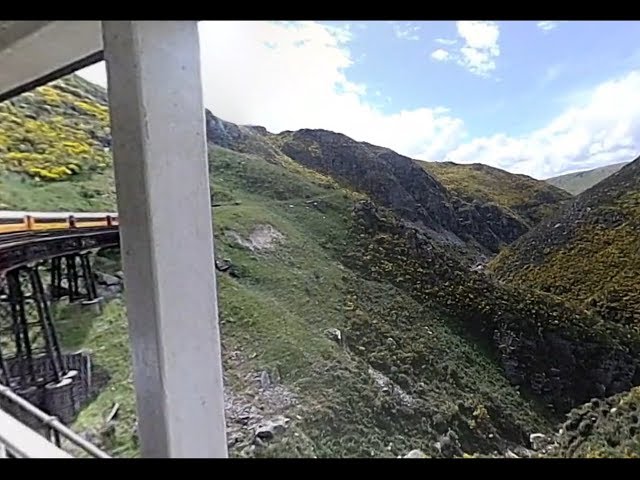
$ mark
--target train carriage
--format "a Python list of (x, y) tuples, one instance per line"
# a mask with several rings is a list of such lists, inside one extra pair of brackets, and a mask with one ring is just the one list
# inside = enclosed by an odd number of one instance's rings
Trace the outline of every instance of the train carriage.
[(114, 226), (118, 225), (118, 217), (117, 213), (109, 212), (92, 213), (80, 212), (74, 213), (14, 211), (0, 211), (0, 234), (9, 233), (16, 233), (34, 231), (59, 230)]

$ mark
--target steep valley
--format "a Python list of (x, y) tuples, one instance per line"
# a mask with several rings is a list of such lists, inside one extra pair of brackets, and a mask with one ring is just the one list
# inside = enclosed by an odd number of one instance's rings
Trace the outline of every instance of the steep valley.
[[(320, 129), (272, 134), (260, 127), (237, 126), (206, 112), (226, 392), (228, 441), (231, 456), (364, 457), (399, 457), (417, 449), (432, 457), (493, 456), (640, 456), (636, 385), (640, 385), (640, 338), (634, 329), (637, 244), (638, 160), (577, 199), (540, 181), (481, 166), (424, 164), (385, 149)], [(104, 210), (116, 208), (105, 92), (74, 75), (0, 105), (0, 202), (5, 209)], [(135, 409), (124, 302), (118, 293), (98, 316), (62, 304), (56, 309), (57, 327), (66, 349), (90, 348), (95, 362), (110, 372), (110, 384), (81, 414), (73, 426), (117, 456), (136, 456)], [(584, 233), (573, 231), (572, 225), (593, 225), (603, 240), (585, 247), (589, 256), (601, 259), (594, 268), (610, 273), (608, 290), (595, 280), (579, 288), (568, 288), (587, 267), (567, 245)], [(112, 275), (120, 269), (117, 254), (107, 253), (97, 260), (100, 271)], [(566, 277), (546, 276), (545, 265), (560, 265)], [(106, 426), (105, 417), (116, 403), (120, 406), (117, 422)], [(534, 448), (536, 434), (543, 434), (554, 448)], [(562, 244), (562, 258), (544, 250)], [(598, 211), (598, 222), (582, 221)]]

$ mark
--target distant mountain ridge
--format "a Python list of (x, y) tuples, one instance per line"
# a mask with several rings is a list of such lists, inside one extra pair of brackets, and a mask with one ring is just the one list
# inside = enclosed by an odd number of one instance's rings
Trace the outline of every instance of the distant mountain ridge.
[(549, 178), (545, 180), (548, 183), (564, 190), (574, 195), (578, 195), (584, 191), (613, 174), (630, 162), (622, 162), (605, 166), (583, 171), (571, 173)]

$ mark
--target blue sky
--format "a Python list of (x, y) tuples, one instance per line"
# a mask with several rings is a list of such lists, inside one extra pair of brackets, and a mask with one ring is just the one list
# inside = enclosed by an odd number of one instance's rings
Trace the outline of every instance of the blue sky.
[[(435, 51), (447, 52), (450, 58), (462, 45), (462, 39), (458, 36), (455, 22), (363, 22), (356, 28), (350, 49), (355, 62), (346, 72), (351, 80), (388, 94), (390, 101), (381, 103), (381, 108), (390, 113), (395, 109), (409, 109), (424, 105), (443, 105), (465, 120), (470, 136), (489, 135), (499, 130), (518, 135), (543, 125), (562, 111), (564, 101), (572, 92), (591, 87), (628, 68), (632, 56), (640, 52), (640, 43), (634, 40), (640, 33), (638, 22), (567, 22), (544, 25), (547, 30), (538, 27), (536, 22), (500, 22), (496, 24), (498, 52), (492, 60), (495, 68), (488, 67), (474, 74), (452, 60), (438, 62), (430, 56)], [(373, 91), (367, 98), (376, 101)]]
[[(434, 161), (449, 160), (461, 163), (479, 162), (540, 178), (636, 158), (640, 153), (640, 22), (552, 22), (548, 21), (488, 22), (391, 22), (349, 22), (200, 22), (203, 82), (206, 105), (218, 116), (238, 123), (263, 125), (272, 132), (301, 128), (322, 128), (342, 132), (354, 138), (388, 147), (414, 158)], [(80, 72), (85, 78), (104, 84), (104, 66), (98, 65)]]

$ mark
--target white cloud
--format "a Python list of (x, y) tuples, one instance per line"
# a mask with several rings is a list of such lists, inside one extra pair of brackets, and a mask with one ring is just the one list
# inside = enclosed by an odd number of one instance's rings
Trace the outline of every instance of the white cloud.
[(448, 39), (438, 38), (434, 40), (436, 41), (435, 42), (442, 45), (449, 45), (447, 46), (453, 45), (457, 43), (457, 40), (455, 39)]
[(105, 65), (104, 61), (85, 68), (77, 72), (79, 75), (93, 83), (106, 87), (107, 83)]
[(431, 53), (431, 56), (434, 60), (441, 61), (447, 60), (449, 56), (449, 52), (443, 49), (437, 49)]
[(540, 21), (538, 22), (537, 22), (536, 26), (543, 31), (546, 32), (550, 31), (558, 27), (558, 22), (552, 21)]
[(411, 22), (406, 22), (402, 23), (398, 22), (391, 22), (393, 27), (394, 33), (398, 39), (416, 41), (420, 39), (418, 33), (420, 30), (420, 26), (416, 25)]
[[(498, 42), (500, 30), (497, 23), (488, 21), (457, 21), (456, 26), (459, 39), (463, 41), (463, 45), (455, 52), (447, 52), (446, 56), (442, 53), (435, 52), (446, 52), (441, 49), (434, 51), (431, 56), (438, 61), (451, 60), (475, 74), (487, 78), (496, 67), (495, 59), (501, 54)], [(435, 42), (445, 45), (455, 45), (458, 40), (437, 38)]]
[(617, 162), (633, 160), (640, 151), (640, 69), (622, 77), (605, 82), (594, 88), (581, 103), (568, 108), (544, 127), (521, 137), (512, 137), (502, 134), (475, 139), (458, 147), (446, 156), (446, 160), (462, 163), (485, 163), (517, 173), (523, 173), (539, 178), (544, 178), (566, 172), (587, 169)]
[(495, 59), (499, 56), (500, 52), (498, 43), (499, 33), (499, 27), (495, 22), (475, 21), (458, 21), (457, 26), (458, 34), (464, 39), (466, 43), (461, 49), (462, 57), (458, 59), (458, 63), (466, 67), (473, 73), (483, 76), (487, 76), (490, 72), (496, 68)]
[[(633, 159), (640, 153), (640, 70), (566, 97), (566, 109), (547, 125), (522, 136), (514, 137), (502, 133), (466, 141), (463, 121), (444, 108), (419, 108), (397, 111), (372, 106), (373, 99), (388, 99), (389, 92), (381, 89), (379, 97), (372, 86), (369, 100), (367, 85), (348, 80), (348, 68), (353, 62), (348, 48), (351, 35), (348, 30), (330, 28), (316, 23), (202, 22), (200, 28), (205, 105), (220, 117), (237, 123), (261, 125), (273, 132), (303, 128), (323, 128), (343, 133), (355, 139), (391, 148), (403, 154), (425, 160), (449, 160), (461, 163), (481, 162), (514, 172), (528, 174), (538, 178)], [(472, 33), (465, 42), (471, 49), (481, 49), (497, 43), (497, 36), (485, 34), (474, 37)], [(100, 64), (81, 71), (84, 77), (104, 85), (104, 66)]]
[[(345, 72), (353, 62), (348, 46), (351, 36), (350, 30), (331, 28), (314, 22), (286, 23), (221, 21), (217, 22), (200, 22), (203, 85), (205, 105), (216, 115), (235, 123), (261, 125), (274, 132), (304, 128), (322, 128), (343, 133), (357, 140), (385, 146), (409, 156), (417, 155), (437, 159), (459, 143), (463, 135), (463, 122), (442, 108), (419, 108), (386, 113), (373, 105), (366, 99), (366, 85), (348, 80)], [(81, 75), (104, 85), (104, 66), (95, 66), (82, 71)], [(98, 77), (102, 68), (102, 82)]]

